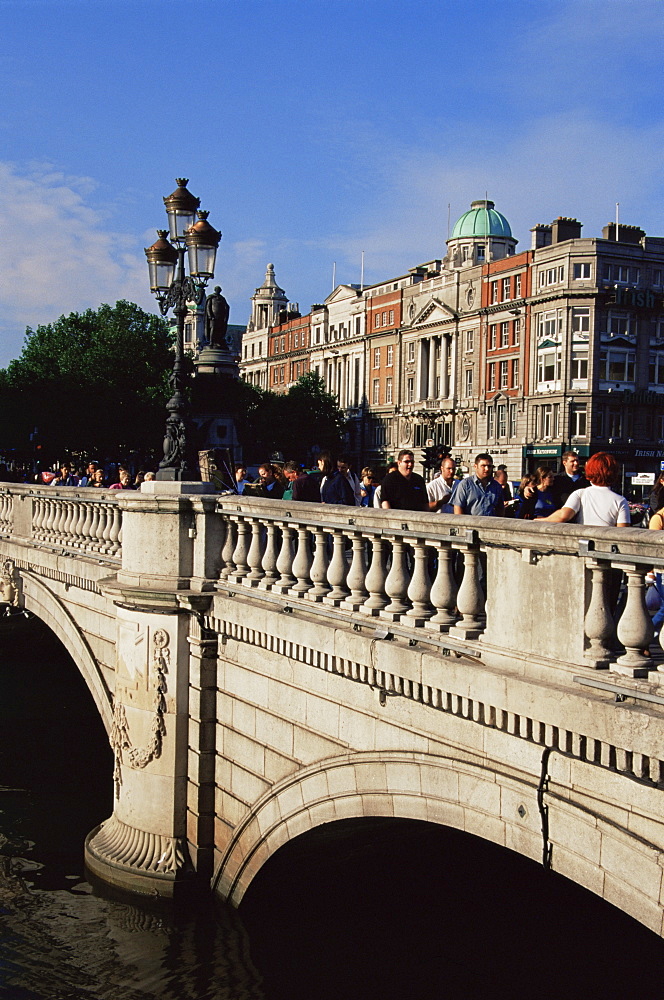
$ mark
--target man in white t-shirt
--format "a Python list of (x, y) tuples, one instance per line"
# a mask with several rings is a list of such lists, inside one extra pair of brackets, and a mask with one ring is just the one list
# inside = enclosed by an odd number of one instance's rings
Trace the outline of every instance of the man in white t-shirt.
[(612, 490), (611, 485), (617, 482), (620, 472), (620, 467), (614, 456), (608, 453), (601, 452), (591, 456), (586, 466), (586, 476), (591, 485), (585, 488), (577, 489), (568, 496), (561, 508), (539, 521), (566, 522), (576, 518), (576, 523), (595, 526), (631, 527), (631, 519), (629, 506), (625, 498)]
[(427, 485), (428, 506), (431, 512), (445, 512), (454, 513), (449, 501), (455, 484), (455, 462), (448, 456), (441, 461), (440, 470), (440, 475), (430, 481)]

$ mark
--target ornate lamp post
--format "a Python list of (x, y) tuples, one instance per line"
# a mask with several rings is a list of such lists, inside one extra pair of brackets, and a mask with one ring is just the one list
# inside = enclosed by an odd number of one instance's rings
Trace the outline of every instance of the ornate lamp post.
[[(208, 212), (198, 211), (200, 201), (187, 190), (187, 178), (177, 178), (177, 190), (163, 199), (169, 222), (169, 230), (158, 230), (158, 240), (145, 251), (149, 268), (151, 290), (156, 296), (162, 316), (172, 309), (177, 319), (177, 336), (174, 363), (170, 381), (173, 394), (167, 405), (168, 414), (164, 442), (164, 453), (156, 476), (157, 480), (196, 480), (200, 478), (194, 463), (188, 462), (187, 420), (186, 388), (188, 379), (184, 364), (184, 326), (189, 302), (201, 304), (205, 294), (205, 285), (213, 277), (217, 249), (222, 235), (207, 222)], [(185, 274), (185, 253), (188, 254), (189, 274)]]

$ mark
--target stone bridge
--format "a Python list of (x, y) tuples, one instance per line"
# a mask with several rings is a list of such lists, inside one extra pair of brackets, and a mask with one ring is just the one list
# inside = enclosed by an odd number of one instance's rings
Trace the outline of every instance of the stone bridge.
[[(115, 752), (114, 812), (86, 841), (87, 866), (101, 878), (134, 891), (170, 895), (203, 882), (236, 906), (260, 868), (281, 845), (322, 824), (355, 817), (402, 817), (455, 827), (532, 858), (610, 901), (662, 936), (664, 908), (664, 663), (655, 645), (645, 604), (644, 573), (664, 563), (664, 538), (658, 533), (306, 504), (189, 492), (159, 482), (152, 493), (0, 485), (0, 560), (4, 566), (1, 599), (36, 614), (62, 639), (91, 691)], [(616, 632), (612, 613), (621, 572), (627, 584)]]

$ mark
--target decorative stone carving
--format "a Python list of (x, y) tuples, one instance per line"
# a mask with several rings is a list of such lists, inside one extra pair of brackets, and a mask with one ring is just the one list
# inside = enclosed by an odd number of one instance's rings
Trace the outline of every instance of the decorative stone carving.
[(126, 866), (135, 871), (173, 876), (187, 865), (185, 849), (180, 839), (169, 837), (140, 830), (125, 824), (113, 815), (108, 821), (104, 822), (88, 843), (88, 850), (95, 856), (106, 863), (111, 863), (117, 866)]
[(155, 704), (149, 743), (143, 748), (134, 747), (130, 738), (125, 708), (121, 701), (115, 703), (113, 721), (109, 741), (115, 756), (115, 761), (113, 779), (115, 784), (116, 798), (119, 798), (121, 779), (121, 766), (124, 762), (123, 753), (127, 752), (129, 767), (143, 769), (153, 760), (159, 758), (161, 754), (163, 738), (166, 733), (164, 718), (166, 707), (165, 695), (167, 690), (166, 679), (170, 663), (169, 634), (163, 629), (157, 629), (154, 633), (152, 641), (153, 653), (153, 667), (155, 678)]
[(6, 603), (14, 607), (19, 607), (19, 578), (14, 561), (11, 559), (6, 559), (3, 564), (0, 579), (0, 603)]

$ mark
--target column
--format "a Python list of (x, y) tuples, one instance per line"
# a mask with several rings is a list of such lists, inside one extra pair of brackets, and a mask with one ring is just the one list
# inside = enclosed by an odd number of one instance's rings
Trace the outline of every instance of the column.
[(436, 338), (431, 336), (428, 340), (429, 347), (428, 368), (428, 384), (426, 398), (431, 399), (436, 398)]
[(449, 343), (447, 335), (443, 334), (441, 337), (441, 343), (440, 364), (439, 368), (440, 374), (440, 398), (447, 399), (449, 394), (448, 361)]

